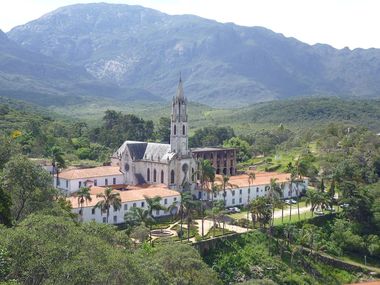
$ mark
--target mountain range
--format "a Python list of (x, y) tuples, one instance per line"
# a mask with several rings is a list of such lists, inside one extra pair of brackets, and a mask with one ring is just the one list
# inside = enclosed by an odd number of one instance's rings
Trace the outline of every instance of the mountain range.
[(323, 44), (309, 45), (261, 27), (244, 27), (229, 23), (225, 24), (191, 15), (168, 15), (152, 9), (131, 5), (98, 3), (94, 4), (80, 4), (63, 7), (26, 24), (14, 28), (6, 34), (0, 32), (0, 95), (22, 99), (44, 105), (79, 104), (98, 98), (106, 98), (124, 102), (139, 101), (156, 102), (169, 100), (174, 94), (180, 71), (185, 83), (185, 91), (190, 100), (216, 107), (238, 107), (259, 102), (303, 96), (337, 96), (347, 98), (380, 98), (380, 49), (337, 49)]

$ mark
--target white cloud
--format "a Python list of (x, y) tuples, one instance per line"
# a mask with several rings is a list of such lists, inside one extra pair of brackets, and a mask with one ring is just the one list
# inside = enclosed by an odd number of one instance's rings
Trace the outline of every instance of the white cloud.
[[(295, 37), (302, 41), (312, 44), (319, 42), (327, 43), (339, 48), (347, 46), (352, 48), (359, 47), (380, 47), (380, 38), (377, 29), (380, 25), (380, 18), (377, 14), (380, 9), (380, 1), (374, 0), (241, 0), (121, 0), (109, 1), (105, 0), (102, 2), (136, 4), (157, 9), (170, 14), (193, 14), (223, 22), (233, 22), (237, 24), (251, 26), (263, 26), (286, 35)], [(72, 4), (79, 2), (84, 3), (101, 1), (59, 0), (1, 0), (0, 19), (0, 28), (6, 31), (15, 26), (39, 17), (43, 14), (61, 6)]]

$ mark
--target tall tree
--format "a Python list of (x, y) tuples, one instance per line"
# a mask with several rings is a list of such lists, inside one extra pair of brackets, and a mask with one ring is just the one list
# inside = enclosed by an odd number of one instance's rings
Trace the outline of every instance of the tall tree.
[(124, 218), (126, 225), (130, 228), (134, 228), (134, 227), (142, 224), (146, 227), (148, 227), (153, 223), (153, 219), (149, 213), (148, 209), (144, 209), (139, 207), (133, 207), (125, 214)]
[(276, 178), (272, 178), (270, 179), (269, 198), (271, 202), (272, 212), (272, 216), (271, 231), (274, 224), (274, 214), (275, 208), (278, 203), (279, 197), (281, 197), (281, 189), (277, 182), (278, 179)]
[(199, 161), (198, 165), (198, 169), (193, 175), (200, 178), (200, 183), (201, 197), (200, 206), (201, 218), (202, 222), (201, 223), (201, 231), (202, 239), (204, 236), (204, 191), (206, 190), (207, 186), (210, 182), (215, 180), (215, 170), (209, 160), (203, 160), (203, 159)]
[(182, 243), (183, 233), (183, 221), (187, 212), (187, 209), (193, 202), (192, 196), (190, 192), (188, 191), (183, 191), (180, 193), (181, 199), (179, 207), (180, 223), (180, 239)]
[(77, 193), (76, 192), (78, 204), (80, 208), (80, 213), (81, 221), (83, 221), (83, 208), (84, 204), (92, 201), (91, 195), (91, 191), (89, 187), (81, 187)]
[(96, 198), (103, 198), (95, 205), (94, 209), (99, 208), (102, 212), (106, 212), (106, 219), (108, 225), (109, 220), (109, 216), (110, 208), (113, 207), (115, 211), (119, 210), (121, 207), (121, 202), (120, 193), (113, 191), (113, 189), (109, 187), (107, 187), (104, 191), (104, 193), (97, 194)]
[[(254, 172), (250, 171), (251, 172), (247, 172), (248, 178), (248, 186), (249, 184), (248, 193), (248, 199), (247, 203), (248, 205), (250, 204), (250, 200), (251, 186), (253, 182), (256, 178), (256, 176)], [(249, 212), (250, 212), (248, 209), (247, 214), (247, 220), (249, 220)], [(248, 231), (248, 226), (247, 229)]]
[(170, 133), (171, 121), (169, 117), (160, 117), (160, 118), (156, 127), (156, 137), (160, 142), (165, 143), (169, 143), (170, 141)]
[(227, 190), (230, 190), (235, 186), (229, 182), (230, 178), (230, 176), (224, 175), (220, 178), (219, 176), (218, 179), (221, 184), (221, 187), (223, 191), (223, 198), (224, 204), (226, 207), (226, 202)]
[[(144, 196), (145, 199), (148, 207), (148, 212), (150, 216), (154, 219), (153, 211), (158, 211), (162, 210), (166, 211), (167, 209), (167, 208), (160, 204), (162, 199), (160, 196), (156, 196), (151, 198), (147, 196)], [(151, 222), (150, 227), (150, 241), (152, 242), (151, 236), (152, 224)]]
[(11, 226), (12, 222), (11, 209), (12, 204), (11, 202), (11, 198), (8, 193), (6, 193), (2, 187), (1, 182), (0, 183), (0, 224), (3, 224), (7, 226)]
[(51, 207), (52, 204), (56, 195), (56, 191), (52, 186), (50, 174), (39, 166), (24, 156), (14, 156), (5, 166), (3, 172), (2, 186), (4, 191), (11, 197), (12, 205), (11, 209), (12, 217), (16, 222), (33, 212)]
[(256, 225), (256, 221), (259, 222), (260, 227), (265, 227), (266, 224), (270, 223), (272, 214), (270, 201), (269, 197), (257, 197), (256, 199), (252, 200), (251, 201), (249, 207), (252, 217), (253, 226), (255, 229)]
[(52, 160), (53, 174), (53, 180), (56, 173), (56, 185), (54, 186), (58, 187), (59, 185), (59, 175), (60, 169), (65, 167), (65, 161), (63, 157), (63, 152), (60, 147), (56, 146), (53, 146), (50, 151), (51, 156)]

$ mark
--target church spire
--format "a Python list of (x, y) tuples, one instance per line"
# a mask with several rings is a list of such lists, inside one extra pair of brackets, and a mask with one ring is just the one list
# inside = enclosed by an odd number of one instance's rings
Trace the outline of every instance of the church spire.
[(181, 74), (180, 72), (179, 84), (178, 84), (176, 97), (177, 99), (181, 99), (183, 101), (185, 99), (184, 94), (182, 79)]
[(173, 99), (172, 105), (171, 126), (171, 133), (170, 142), (172, 151), (181, 155), (181, 156), (185, 156), (189, 154), (188, 145), (188, 126), (187, 105), (187, 101), (184, 95), (183, 85), (181, 75), (180, 73), (179, 83), (178, 84), (176, 95)]

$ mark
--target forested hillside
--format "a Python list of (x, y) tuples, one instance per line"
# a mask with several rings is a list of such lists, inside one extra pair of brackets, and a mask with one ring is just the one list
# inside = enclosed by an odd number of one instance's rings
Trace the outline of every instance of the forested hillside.
[[(261, 27), (245, 27), (228, 23), (224, 24), (190, 15), (181, 15), (171, 16), (152, 9), (136, 6), (97, 3), (67, 6), (51, 12), (36, 20), (14, 28), (6, 35), (21, 47), (54, 59), (76, 70), (85, 70), (97, 82), (83, 82), (78, 78), (72, 82), (56, 82), (50, 87), (66, 96), (83, 95), (122, 99), (127, 98), (132, 101), (154, 96), (166, 99), (171, 99), (180, 71), (185, 81), (188, 98), (193, 101), (224, 108), (243, 106), (253, 103), (293, 97), (318, 95), (360, 98), (379, 98), (380, 90), (379, 75), (380, 53), (378, 49), (337, 50), (330, 46), (319, 44), (311, 46)], [(11, 62), (0, 56), (0, 70), (8, 75)], [(7, 86), (16, 84), (18, 76), (13, 75), (1, 85)], [(13, 74), (24, 74), (26, 69), (22, 65)], [(36, 77), (40, 67), (27, 71)], [(35, 90), (35, 82), (30, 82), (30, 89)], [(44, 96), (42, 92), (32, 97)], [(57, 105), (52, 99), (48, 104)], [(46, 95), (51, 94), (45, 87)], [(39, 91), (45, 91), (40, 85)], [(8, 96), (16, 96), (10, 92)]]

